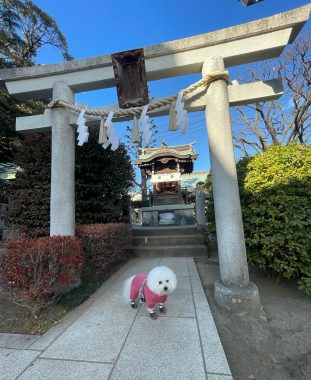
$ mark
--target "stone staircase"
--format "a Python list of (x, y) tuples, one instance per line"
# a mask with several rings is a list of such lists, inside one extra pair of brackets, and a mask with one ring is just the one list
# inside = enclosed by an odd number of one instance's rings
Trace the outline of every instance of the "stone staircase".
[(207, 248), (203, 233), (197, 232), (196, 226), (190, 225), (192, 226), (171, 226), (151, 227), (133, 226), (132, 231), (132, 251), (135, 256), (144, 257), (175, 257), (180, 256), (203, 257), (207, 257)]

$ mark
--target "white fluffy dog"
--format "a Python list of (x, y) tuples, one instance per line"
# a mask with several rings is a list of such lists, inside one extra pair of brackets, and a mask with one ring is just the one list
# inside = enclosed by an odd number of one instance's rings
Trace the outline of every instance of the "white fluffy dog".
[(165, 303), (167, 299), (168, 294), (170, 294), (176, 289), (177, 281), (175, 274), (171, 269), (165, 266), (159, 266), (154, 268), (147, 274), (145, 273), (137, 274), (127, 279), (124, 284), (124, 294), (125, 300), (131, 304), (132, 308), (137, 309), (137, 299), (141, 302), (146, 302), (147, 308), (152, 319), (156, 319), (157, 317), (156, 311), (158, 307), (161, 313), (166, 313)]

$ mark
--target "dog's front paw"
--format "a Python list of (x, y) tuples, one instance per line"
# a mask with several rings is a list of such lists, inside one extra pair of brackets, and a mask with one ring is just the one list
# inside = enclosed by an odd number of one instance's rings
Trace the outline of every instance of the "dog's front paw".
[(160, 306), (159, 309), (160, 313), (166, 314), (167, 310), (164, 306)]
[(131, 306), (133, 309), (137, 309), (138, 307), (136, 303), (134, 302), (136, 301), (131, 301)]
[(156, 320), (157, 318), (157, 314), (154, 312), (150, 312), (150, 314), (149, 314), (151, 319)]

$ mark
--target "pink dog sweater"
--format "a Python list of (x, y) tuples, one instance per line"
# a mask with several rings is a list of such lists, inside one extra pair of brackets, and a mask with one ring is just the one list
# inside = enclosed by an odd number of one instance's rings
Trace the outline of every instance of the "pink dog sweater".
[[(159, 296), (150, 290), (146, 282), (143, 289), (143, 293), (148, 309), (152, 309), (157, 305), (155, 304), (164, 303), (167, 299), (167, 295)], [(133, 302), (139, 296), (139, 292), (142, 284), (147, 278), (147, 273), (142, 273), (144, 274), (139, 274), (134, 277), (131, 284), (130, 294), (130, 298)]]

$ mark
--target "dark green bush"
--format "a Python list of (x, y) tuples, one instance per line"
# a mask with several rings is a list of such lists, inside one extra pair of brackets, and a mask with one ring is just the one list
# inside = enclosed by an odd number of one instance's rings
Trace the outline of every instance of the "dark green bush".
[[(239, 161), (237, 167), (245, 236), (249, 263), (254, 264), (273, 274), (279, 274), (286, 278), (299, 278), (299, 287), (307, 293), (311, 295), (311, 146), (294, 145), (292, 146), (274, 146), (264, 153)], [(215, 223), (211, 223), (212, 229)]]
[(50, 208), (50, 179), (51, 165), (50, 160), (51, 150), (50, 146), (51, 140), (51, 134), (33, 134), (26, 135), (16, 152), (14, 159), (19, 168), (16, 174), (16, 179), (12, 180), (7, 188), (7, 194), (9, 201), (9, 211), (8, 220), (11, 225), (16, 226), (23, 231), (30, 232), (30, 236), (36, 236), (48, 235), (49, 228)]
[[(128, 212), (130, 201), (128, 193), (132, 185), (133, 175), (133, 168), (125, 147), (121, 144), (117, 150), (113, 151), (109, 148), (105, 150), (97, 143), (98, 133), (95, 128), (89, 128), (90, 135), (88, 143), (76, 147), (75, 185), (76, 203), (76, 223), (81, 224), (123, 222), (129, 222)], [(14, 157), (14, 162), (20, 167), (16, 175), (16, 179), (11, 181), (10, 186), (6, 187), (6, 194), (10, 202), (9, 223), (32, 236), (48, 235), (50, 219), (51, 145), (51, 134), (29, 134), (22, 141)]]
[(128, 211), (130, 204), (128, 193), (133, 184), (133, 169), (130, 158), (123, 144), (122, 143), (116, 151), (109, 149), (104, 149), (98, 143), (98, 129), (89, 127), (90, 134), (88, 142), (81, 147), (77, 146), (76, 151), (76, 169), (75, 173), (76, 183), (76, 224), (83, 224), (110, 223), (128, 222)]
[(136, 208), (147, 207), (149, 206), (149, 200), (144, 201), (140, 200), (135, 200), (137, 201), (132, 201), (131, 206), (132, 208)]

